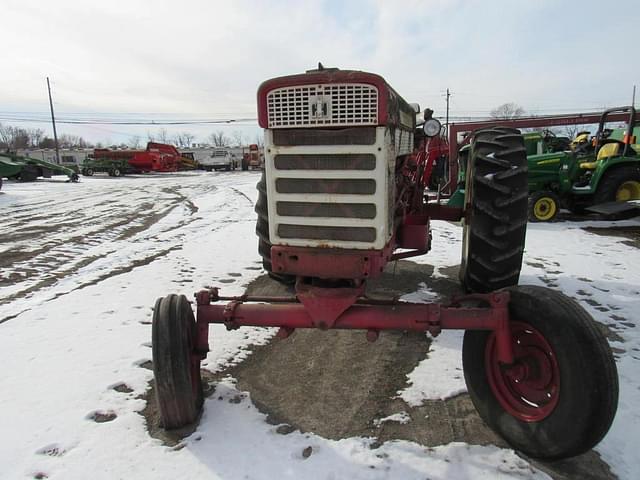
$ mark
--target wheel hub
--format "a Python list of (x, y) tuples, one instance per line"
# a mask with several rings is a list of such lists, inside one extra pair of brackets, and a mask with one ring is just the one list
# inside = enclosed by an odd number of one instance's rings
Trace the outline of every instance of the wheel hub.
[(616, 201), (621, 202), (632, 200), (636, 200), (640, 199), (640, 182), (634, 180), (630, 180), (625, 182), (617, 189), (616, 194)]
[(551, 218), (555, 215), (556, 211), (556, 206), (555, 202), (552, 198), (546, 197), (542, 197), (535, 202), (534, 209), (534, 214), (538, 220), (547, 220)]
[(512, 344), (514, 352), (514, 364), (506, 365), (499, 363), (497, 359), (495, 336), (493, 334), (488, 343), (485, 354), (485, 365), (488, 378), (493, 394), (504, 409), (513, 416), (523, 421), (530, 422), (540, 421), (550, 415), (556, 406), (559, 398), (560, 383), (559, 379), (560, 375), (556, 356), (549, 344), (539, 331), (527, 324), (520, 322), (512, 322), (510, 326), (512, 334)]

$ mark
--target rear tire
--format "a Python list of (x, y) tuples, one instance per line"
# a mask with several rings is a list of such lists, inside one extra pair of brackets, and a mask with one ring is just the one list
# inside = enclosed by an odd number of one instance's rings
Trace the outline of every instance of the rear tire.
[(594, 199), (594, 204), (599, 204), (608, 202), (619, 201), (636, 200), (640, 199), (640, 168), (637, 166), (620, 166), (611, 171), (605, 173), (603, 178), (600, 181)]
[(460, 279), (465, 290), (475, 292), (487, 292), (517, 284), (521, 268), (526, 232), (528, 201), (527, 160), (522, 136), (517, 129), (495, 127), (475, 132), (466, 171), (465, 204), (466, 217), (463, 226), (463, 243)]
[(550, 222), (555, 219), (560, 209), (560, 199), (554, 192), (548, 191), (539, 191), (532, 194), (529, 198), (529, 220), (533, 222)]
[(152, 349), (156, 394), (162, 426), (166, 429), (179, 428), (194, 422), (197, 418), (203, 403), (203, 392), (200, 371), (200, 359), (194, 348), (196, 337), (196, 325), (190, 303), (184, 295), (171, 294), (156, 301), (152, 326)]
[(39, 169), (32, 165), (25, 165), (20, 172), (18, 177), (21, 182), (29, 182), (36, 181), (39, 175)]
[(465, 379), (471, 399), (483, 421), (515, 448), (533, 457), (553, 459), (569, 457), (583, 453), (595, 446), (607, 433), (615, 416), (618, 399), (618, 379), (615, 362), (609, 344), (590, 315), (576, 302), (562, 294), (543, 287), (531, 286), (510, 287), (511, 298), (509, 310), (515, 360), (514, 366), (500, 365), (495, 354), (495, 334), (489, 331), (467, 330), (464, 335), (463, 362)]
[(256, 186), (258, 193), (258, 198), (255, 207), (255, 212), (257, 213), (256, 230), (255, 230), (258, 237), (258, 252), (262, 258), (263, 267), (271, 277), (285, 284), (291, 284), (295, 282), (295, 276), (291, 275), (274, 273), (271, 260), (271, 245), (269, 237), (269, 230), (268, 207), (265, 172), (263, 171), (260, 179)]
[(93, 176), (94, 174), (94, 170), (91, 168), (86, 168), (83, 174), (87, 176)]

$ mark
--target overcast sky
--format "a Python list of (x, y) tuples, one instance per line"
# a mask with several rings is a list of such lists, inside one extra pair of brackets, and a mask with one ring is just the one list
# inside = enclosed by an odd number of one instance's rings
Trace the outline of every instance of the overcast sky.
[[(320, 60), (325, 66), (373, 71), (384, 76), (405, 99), (444, 114), (444, 89), (451, 88), (451, 116), (483, 115), (504, 102), (516, 102), (532, 113), (555, 113), (597, 109), (630, 103), (633, 83), (640, 84), (640, 65), (637, 59), (638, 2), (628, 0), (606, 3), (593, 1), (519, 0), (320, 1), (194, 0), (167, 1), (71, 0), (41, 1), (2, 0), (2, 48), (0, 52), (0, 123), (51, 129), (49, 124), (13, 121), (9, 118), (47, 118), (46, 75), (51, 78), (56, 113), (62, 119), (235, 119), (256, 117), (255, 92), (260, 82), (271, 77), (296, 73), (315, 67)], [(76, 126), (60, 124), (58, 132), (80, 134), (93, 141), (125, 142), (133, 134), (143, 135), (158, 128), (115, 125)], [(248, 137), (258, 132), (253, 122), (244, 122), (244, 126), (166, 127), (169, 131), (192, 130), (202, 141), (209, 131), (242, 129)]]

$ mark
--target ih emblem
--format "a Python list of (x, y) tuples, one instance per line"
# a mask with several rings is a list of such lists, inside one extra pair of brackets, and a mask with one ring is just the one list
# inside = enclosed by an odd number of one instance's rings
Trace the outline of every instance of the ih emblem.
[(321, 120), (329, 119), (331, 111), (330, 104), (330, 98), (326, 98), (320, 94), (315, 96), (310, 96), (309, 99), (310, 111), (310, 115), (312, 119)]

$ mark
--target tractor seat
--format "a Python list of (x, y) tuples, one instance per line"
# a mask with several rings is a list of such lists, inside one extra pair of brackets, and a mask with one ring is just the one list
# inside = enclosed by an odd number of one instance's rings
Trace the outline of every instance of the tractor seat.
[(607, 143), (603, 145), (598, 151), (597, 160), (601, 160), (607, 158), (613, 157), (619, 155), (620, 147), (620, 142), (610, 142), (612, 143)]
[[(597, 166), (597, 162), (595, 161), (591, 162), (584, 162), (579, 164), (580, 168), (584, 170), (594, 170)], [(600, 159), (600, 158), (601, 157), (597, 158)]]

